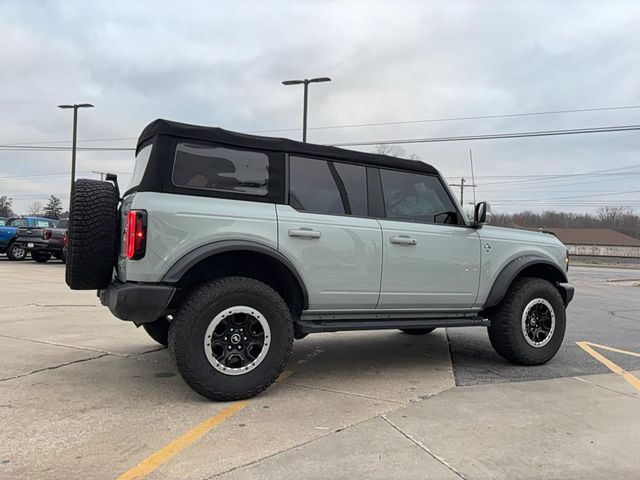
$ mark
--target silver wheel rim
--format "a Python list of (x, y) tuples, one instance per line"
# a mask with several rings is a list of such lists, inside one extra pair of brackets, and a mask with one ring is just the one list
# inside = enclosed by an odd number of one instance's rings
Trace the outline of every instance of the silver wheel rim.
[(24, 248), (20, 248), (20, 247), (19, 247), (16, 246), (12, 247), (12, 253), (15, 258), (21, 258), (25, 256), (26, 252)]
[(259, 366), (266, 356), (271, 342), (271, 334), (269, 325), (265, 318), (257, 309), (246, 306), (235, 306), (226, 309), (215, 316), (206, 329), (204, 341), (204, 352), (209, 363), (218, 371), (226, 375), (244, 375)]
[(541, 348), (548, 344), (553, 336), (555, 329), (555, 313), (553, 308), (549, 302), (542, 298), (536, 298), (528, 303), (523, 312), (521, 320), (521, 327), (522, 333), (527, 343), (535, 348)]

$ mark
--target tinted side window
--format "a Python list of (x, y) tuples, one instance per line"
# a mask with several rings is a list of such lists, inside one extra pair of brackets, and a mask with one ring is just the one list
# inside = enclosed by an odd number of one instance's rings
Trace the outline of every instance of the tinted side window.
[(361, 166), (334, 162), (334, 166), (338, 177), (343, 183), (348, 203), (348, 209), (352, 215), (364, 216), (368, 216), (367, 194), (366, 168)]
[(27, 225), (27, 220), (23, 218), (15, 218), (7, 221), (7, 226), (22, 227), (26, 227)]
[(290, 204), (295, 208), (316, 213), (337, 214), (344, 214), (345, 212), (341, 196), (333, 176), (326, 161), (300, 157), (290, 156)]
[(394, 220), (414, 222), (457, 224), (457, 211), (439, 179), (435, 176), (417, 174), (380, 169), (386, 213), (386, 218)]
[(172, 182), (177, 186), (200, 189), (263, 196), (267, 195), (269, 175), (269, 158), (265, 153), (185, 143), (179, 143), (176, 147), (174, 165), (172, 175)]

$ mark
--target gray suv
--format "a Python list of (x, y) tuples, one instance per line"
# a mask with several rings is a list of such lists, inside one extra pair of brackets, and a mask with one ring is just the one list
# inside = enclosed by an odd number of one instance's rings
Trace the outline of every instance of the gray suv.
[(180, 374), (193, 390), (212, 400), (244, 399), (257, 394), (274, 382), (286, 365), (294, 341), (311, 333), (356, 330), (398, 329), (410, 335), (425, 335), (439, 327), (486, 326), (495, 351), (509, 361), (530, 366), (550, 361), (560, 347), (565, 331), (565, 310), (575, 291), (567, 282), (567, 250), (555, 235), (487, 226), (488, 205), (479, 202), (472, 222), (466, 218), (440, 173), (427, 163), (275, 138), (248, 135), (224, 130), (157, 120), (145, 128), (138, 141), (135, 168), (131, 182), (121, 197), (115, 175), (105, 182), (81, 179), (74, 184), (69, 229), (66, 280), (71, 289), (97, 289), (101, 300), (116, 317), (141, 325), (156, 341), (167, 346)]

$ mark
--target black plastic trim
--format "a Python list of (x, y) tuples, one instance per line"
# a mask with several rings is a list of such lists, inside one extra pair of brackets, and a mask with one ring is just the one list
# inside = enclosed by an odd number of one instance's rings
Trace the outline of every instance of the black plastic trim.
[(303, 309), (308, 309), (308, 292), (301, 276), (291, 261), (278, 251), (269, 246), (255, 242), (243, 240), (226, 240), (203, 245), (193, 250), (177, 261), (167, 272), (162, 278), (162, 282), (172, 284), (178, 283), (182, 278), (194, 265), (207, 258), (217, 254), (233, 251), (248, 251), (260, 253), (267, 255), (278, 261), (293, 274), (301, 290), (303, 298)]
[(302, 320), (295, 322), (295, 328), (297, 332), (304, 333), (313, 333), (347, 331), (370, 330), (397, 329), (443, 328), (456, 327), (483, 326), (485, 327), (490, 326), (490, 321), (481, 317), (466, 317), (464, 318), (440, 318), (418, 319), (395, 319), (373, 320), (322, 320), (318, 321)]
[(564, 301), (565, 307), (570, 303), (574, 296), (575, 291), (575, 287), (571, 284), (567, 283), (560, 283), (556, 286), (560, 291)]
[(120, 319), (134, 322), (138, 324), (152, 322), (167, 314), (169, 304), (176, 290), (173, 286), (129, 282), (125, 283), (117, 282), (112, 282), (107, 288), (99, 291), (100, 302), (109, 308), (113, 315)]
[(533, 256), (522, 256), (511, 261), (500, 273), (496, 279), (492, 287), (483, 308), (496, 306), (503, 298), (512, 282), (522, 270), (533, 265), (543, 265), (552, 267), (562, 280), (559, 284), (566, 283), (567, 279), (566, 273), (553, 262), (543, 257)]
[(381, 180), (380, 175), (380, 169), (372, 167), (367, 167), (367, 182), (368, 204), (368, 212), (370, 217), (379, 218), (385, 218), (386, 216)]

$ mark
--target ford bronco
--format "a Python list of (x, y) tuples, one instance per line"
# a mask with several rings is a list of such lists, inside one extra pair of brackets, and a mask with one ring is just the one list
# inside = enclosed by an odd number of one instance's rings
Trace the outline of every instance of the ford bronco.
[(575, 291), (567, 280), (567, 248), (552, 234), (486, 226), (490, 209), (484, 201), (476, 205), (473, 220), (466, 217), (443, 178), (434, 167), (423, 162), (280, 139), (242, 134), (219, 129), (156, 120), (145, 128), (138, 141), (134, 174), (122, 197), (114, 174), (105, 181), (78, 179), (73, 187), (68, 240), (66, 280), (71, 289), (97, 289), (101, 301), (117, 317), (141, 325), (157, 341), (167, 346), (179, 373), (192, 389), (211, 400), (243, 399), (257, 394), (271, 385), (285, 368), (294, 340), (311, 333), (356, 330), (398, 329), (412, 335), (424, 335), (439, 327), (486, 326), (493, 349), (508, 361), (524, 365), (544, 364), (556, 354), (564, 337), (567, 307)]

